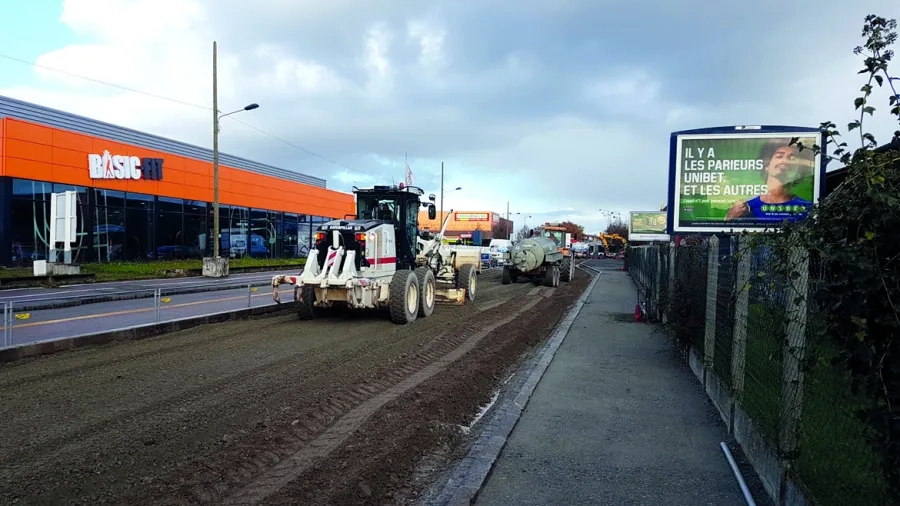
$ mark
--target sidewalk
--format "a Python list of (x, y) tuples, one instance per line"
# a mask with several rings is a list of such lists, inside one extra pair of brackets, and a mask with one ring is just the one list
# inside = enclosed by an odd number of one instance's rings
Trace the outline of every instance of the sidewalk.
[(728, 440), (725, 427), (686, 364), (682, 363), (662, 334), (650, 335), (655, 326), (622, 321), (633, 313), (636, 296), (634, 284), (624, 271), (605, 271), (543, 375), (476, 501), (477, 506), (508, 505), (744, 505), (744, 497), (718, 444)]

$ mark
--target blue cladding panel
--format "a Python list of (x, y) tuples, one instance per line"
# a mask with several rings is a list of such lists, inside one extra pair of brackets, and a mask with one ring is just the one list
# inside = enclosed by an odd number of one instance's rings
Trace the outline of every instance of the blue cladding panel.
[[(213, 156), (212, 150), (118, 126), (77, 115), (0, 95), (0, 117), (10, 117), (93, 136), (192, 158), (211, 163)], [(322, 188), (327, 187), (325, 179), (287, 170), (219, 152), (220, 164), (236, 168)]]

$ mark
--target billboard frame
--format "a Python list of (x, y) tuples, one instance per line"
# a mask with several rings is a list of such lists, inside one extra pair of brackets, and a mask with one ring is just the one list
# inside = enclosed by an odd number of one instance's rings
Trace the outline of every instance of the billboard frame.
[(628, 242), (639, 241), (662, 242), (668, 242), (672, 239), (670, 234), (636, 234), (632, 232), (633, 214), (662, 214), (666, 215), (667, 221), (666, 226), (666, 230), (669, 230), (668, 211), (629, 211), (628, 228)]
[(818, 203), (824, 189), (826, 169), (828, 159), (822, 128), (773, 125), (735, 125), (678, 131), (670, 134), (669, 165), (669, 181), (667, 205), (667, 231), (670, 236), (681, 235), (711, 235), (746, 232), (759, 232), (772, 229), (772, 225), (764, 226), (725, 226), (681, 227), (678, 222), (680, 199), (680, 180), (677, 175), (681, 160), (681, 139), (711, 138), (760, 137), (777, 136), (804, 137), (815, 136), (822, 151), (815, 155), (817, 159), (817, 172), (813, 192), (813, 206)]

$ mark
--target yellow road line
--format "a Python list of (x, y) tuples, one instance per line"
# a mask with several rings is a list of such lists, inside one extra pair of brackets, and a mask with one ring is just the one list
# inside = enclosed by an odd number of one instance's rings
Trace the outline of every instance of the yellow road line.
[[(150, 307), (97, 314), (76, 316), (74, 317), (15, 325), (12, 328), (17, 328), (42, 325), (56, 324), (74, 321), (115, 316), (153, 311), (155, 311), (155, 307)], [(234, 300), (246, 299), (247, 295), (207, 300), (161, 306), (161, 309), (166, 309), (191, 306), (195, 305)], [(259, 294), (251, 295), (251, 297), (271, 296), (271, 294)], [(0, 329), (5, 328), (0, 325)]]

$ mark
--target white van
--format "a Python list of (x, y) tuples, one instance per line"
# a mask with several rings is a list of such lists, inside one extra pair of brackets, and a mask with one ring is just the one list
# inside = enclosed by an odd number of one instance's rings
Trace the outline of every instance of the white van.
[(499, 265), (503, 265), (504, 261), (502, 257), (504, 253), (506, 253), (512, 245), (512, 241), (508, 239), (492, 239), (489, 244), (489, 247), (492, 260)]

